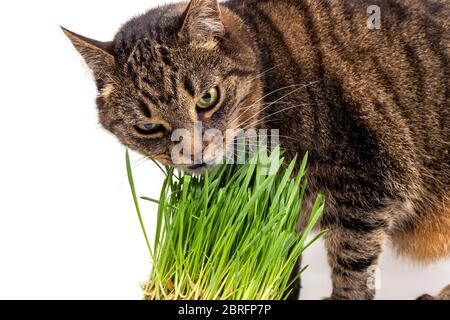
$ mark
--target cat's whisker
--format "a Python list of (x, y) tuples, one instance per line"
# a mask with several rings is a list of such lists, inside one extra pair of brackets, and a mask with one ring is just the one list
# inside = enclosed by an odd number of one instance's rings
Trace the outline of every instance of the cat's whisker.
[(257, 79), (258, 79), (272, 71), (282, 65), (282, 63), (280, 63), (272, 67), (267, 69), (260, 73), (256, 76), (248, 80), (248, 82), (251, 82)]
[(263, 100), (273, 94), (283, 90), (292, 88), (297, 87), (306, 87), (317, 82), (319, 82), (323, 80), (324, 79), (320, 79), (309, 83), (303, 84), (294, 84), (282, 87), (274, 90), (265, 95), (261, 98), (256, 101), (256, 103)]
[(148, 161), (148, 158), (145, 156), (142, 157), (134, 162), (132, 165), (132, 169), (134, 170), (138, 168), (143, 164), (147, 162), (145, 161)]
[(142, 161), (143, 160), (147, 159), (147, 157), (145, 156), (142, 157), (136, 160), (131, 164), (134, 165)]
[[(272, 103), (275, 105), (279, 105), (288, 104), (288, 103), (289, 102), (279, 101), (275, 103), (271, 102), (264, 103), (260, 103), (256, 105), (250, 105), (250, 107), (264, 107)], [(232, 125), (244, 114), (249, 110), (248, 106), (247, 109), (237, 117), (232, 120), (232, 121), (234, 121), (229, 124)], [(241, 106), (237, 104), (230, 112), (230, 113), (234, 112), (237, 108)]]
[(285, 108), (282, 109), (274, 112), (254, 122), (249, 124), (243, 128), (242, 129), (242, 130), (246, 130), (256, 126), (264, 122), (264, 120), (265, 120), (275, 115), (298, 107), (303, 106), (312, 105), (310, 104), (299, 104), (301, 105), (296, 105)]
[[(254, 115), (250, 117), (246, 120), (240, 124), (241, 126), (246, 125), (250, 121), (253, 119), (257, 118), (260, 115), (258, 114), (254, 114)], [(264, 112), (266, 110), (271, 107), (275, 103), (270, 103), (262, 109), (261, 108), (260, 113)], [(290, 93), (278, 99), (283, 99), (297, 91), (299, 90), (297, 89), (290, 92)], [(302, 105), (294, 105), (296, 106), (291, 106), (293, 107), (297, 107)], [(264, 117), (264, 119), (267, 119), (269, 117)], [(285, 109), (284, 109), (282, 110), (287, 110)], [(261, 120), (260, 118), (259, 121)], [(277, 102), (276, 100), (275, 102)], [(246, 128), (245, 126), (244, 128)]]
[(293, 84), (295, 85), (290, 85), (279, 88), (268, 93), (259, 99), (254, 102), (250, 105), (244, 108), (247, 110), (253, 107), (259, 103), (259, 102), (264, 100), (266, 98), (273, 94), (283, 90), (292, 88), (295, 87), (302, 86), (305, 84)]
[[(282, 135), (275, 135), (280, 138), (281, 138), (298, 142), (302, 142), (302, 140), (293, 138), (293, 137)], [(262, 136), (260, 135), (245, 135), (245, 138), (249, 138), (251, 139), (255, 138), (259, 138)], [(272, 137), (272, 135), (268, 135), (267, 138)]]
[[(231, 146), (238, 147), (248, 147), (257, 148), (260, 146), (257, 144), (251, 144), (253, 145), (245, 144), (231, 144)], [(227, 154), (228, 158), (230, 156), (234, 158), (235, 157), (239, 155), (238, 152), (243, 150), (235, 150), (235, 148), (234, 148)], [(296, 154), (298, 151), (294, 149), (290, 148), (287, 148), (283, 147), (283, 150), (284, 152), (289, 154), (290, 151), (292, 154)]]
[[(282, 87), (272, 91), (268, 93), (259, 99), (254, 102), (250, 105), (246, 107), (245, 106), (246, 111), (251, 110), (249, 109), (255, 108), (260, 106), (259, 102), (264, 100), (266, 98), (273, 94), (283, 90), (288, 89), (299, 86), (307, 86), (312, 83), (308, 83), (310, 84), (295, 84)], [(230, 112), (234, 112), (239, 106), (240, 108), (240, 104), (236, 104), (232, 109)], [(238, 120), (241, 115), (242, 117), (242, 114), (237, 118), (234, 120)], [(322, 81), (323, 79), (319, 80), (317, 81)]]
[[(248, 139), (253, 139), (258, 140), (256, 139), (261, 137), (259, 136), (245, 136), (245, 142), (239, 141), (237, 142), (240, 143), (247, 143)], [(300, 142), (300, 140), (294, 139), (290, 139), (292, 140)], [(253, 144), (260, 144), (260, 141), (257, 142)], [(285, 138), (289, 138), (291, 137), (281, 136)], [(238, 139), (241, 140), (243, 139)]]
[[(269, 102), (263, 103), (253, 104), (247, 107), (246, 108), (239, 116), (241, 116), (247, 112), (248, 112), (250, 106), (255, 108), (260, 107), (264, 107), (270, 104), (276, 105), (280, 105), (287, 104), (290, 102), (281, 101), (277, 101), (279, 102)], [(237, 105), (231, 110), (233, 111), (239, 107), (243, 107), (241, 105)], [(239, 119), (239, 117), (238, 117), (234, 119), (232, 120), (235, 121)]]
[[(259, 111), (261, 112), (265, 111), (267, 109), (271, 106), (298, 91), (305, 88), (317, 83), (323, 81), (323, 77), (322, 79), (311, 82), (307, 84), (301, 85), (301, 87), (292, 90), (288, 93), (284, 95), (276, 100), (270, 103), (261, 110)], [(275, 90), (270, 94), (272, 94), (276, 92), (278, 92), (284, 89), (295, 87), (300, 85), (296, 84), (298, 85), (293, 85)], [(246, 123), (250, 120), (254, 118), (259, 115), (256, 114), (251, 117), (242, 123), (241, 125)], [(235, 123), (244, 113), (241, 114), (241, 115), (234, 120), (231, 124), (232, 125), (236, 124)], [(261, 101), (261, 99), (260, 98), (257, 102)], [(249, 110), (251, 106), (250, 107), (245, 110)], [(262, 98), (262, 99), (266, 97), (267, 95)]]
[[(245, 136), (244, 139), (238, 139), (236, 142), (233, 138), (233, 141), (229, 142), (226, 142), (225, 145), (243, 145), (258, 146), (262, 144), (258, 141), (255, 142), (248, 139), (257, 138), (259, 138), (259, 136)], [(299, 141), (301, 140), (292, 139), (292, 140)], [(284, 136), (284, 137), (289, 138), (289, 137)], [(287, 148), (286, 150), (288, 150)], [(292, 151), (294, 151), (293, 149)], [(243, 140), (245, 141), (242, 141)]]
[(273, 94), (283, 90), (292, 88), (293, 87), (300, 86), (300, 84), (294, 84), (296, 85), (291, 85), (279, 88), (270, 92), (254, 102), (250, 105), (244, 108), (247, 110), (253, 107), (259, 103), (259, 102), (264, 100), (266, 98)]
[[(297, 92), (302, 89), (306, 88), (323, 80), (324, 79), (319, 79), (321, 80), (314, 81), (307, 84), (303, 85), (299, 88), (294, 89), (290, 92), (284, 95), (278, 99), (272, 102), (259, 112), (262, 112), (267, 109), (275, 103), (280, 101), (286, 98), (296, 92)], [(244, 124), (256, 116), (258, 115), (252, 115), (254, 116), (246, 120), (243, 124)]]

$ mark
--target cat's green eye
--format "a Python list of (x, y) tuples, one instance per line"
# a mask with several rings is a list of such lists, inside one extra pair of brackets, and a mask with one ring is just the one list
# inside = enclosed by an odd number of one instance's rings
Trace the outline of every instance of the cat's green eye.
[(199, 99), (197, 103), (197, 107), (203, 110), (207, 110), (211, 109), (215, 107), (219, 101), (219, 91), (218, 87), (213, 87), (204, 95)]
[(141, 134), (146, 135), (150, 135), (158, 133), (164, 131), (164, 126), (157, 124), (148, 123), (146, 124), (136, 125), (135, 128), (136, 131)]

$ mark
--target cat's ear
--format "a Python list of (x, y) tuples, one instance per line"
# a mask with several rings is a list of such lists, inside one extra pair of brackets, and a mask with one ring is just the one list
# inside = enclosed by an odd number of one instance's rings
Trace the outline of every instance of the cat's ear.
[(225, 28), (221, 18), (220, 8), (217, 0), (191, 0), (183, 16), (183, 24), (180, 32), (180, 36), (193, 43), (202, 44), (212, 44), (216, 42), (218, 38), (223, 37), (225, 33)]
[(101, 80), (111, 72), (115, 62), (112, 42), (102, 42), (87, 38), (61, 27), (62, 30), (72, 43), (76, 49), (84, 59), (88, 66), (93, 72), (96, 79)]

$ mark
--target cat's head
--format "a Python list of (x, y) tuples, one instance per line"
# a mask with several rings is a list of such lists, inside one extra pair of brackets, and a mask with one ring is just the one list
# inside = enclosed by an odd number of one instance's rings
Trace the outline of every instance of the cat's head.
[[(176, 4), (157, 8), (126, 23), (111, 42), (99, 42), (63, 29), (94, 74), (99, 92), (97, 102), (101, 124), (119, 138), (123, 144), (136, 151), (169, 165), (174, 165), (172, 157), (180, 141), (174, 141), (174, 133), (192, 147), (191, 160), (200, 151), (205, 153), (202, 160), (209, 161), (207, 153), (214, 154), (212, 150), (206, 151), (213, 144), (204, 142), (201, 149), (193, 149), (194, 129), (201, 120), (202, 132), (217, 130), (226, 138), (226, 130), (251, 127), (257, 122), (260, 109), (258, 101), (261, 97), (261, 86), (258, 74), (257, 55), (253, 41), (243, 22), (226, 8), (218, 5), (217, 0), (193, 0), (188, 4)], [(189, 168), (189, 161), (177, 167)], [(190, 139), (183, 137), (188, 132)]]

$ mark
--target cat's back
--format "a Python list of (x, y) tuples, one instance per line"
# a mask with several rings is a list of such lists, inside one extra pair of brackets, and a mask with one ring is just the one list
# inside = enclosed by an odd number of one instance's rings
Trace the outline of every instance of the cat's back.
[[(397, 215), (399, 221), (408, 221), (408, 227), (397, 230), (393, 239), (398, 251), (422, 261), (432, 261), (450, 253), (449, 235), (450, 225), (450, 107), (449, 103), (450, 5), (449, 0), (360, 0), (232, 0), (229, 4), (255, 33), (260, 51), (261, 69), (266, 72), (264, 76), (265, 91), (270, 100), (282, 99), (289, 104), (303, 106), (280, 113), (276, 105), (267, 114), (281, 114), (271, 119), (274, 125), (291, 134), (296, 134), (302, 142), (301, 150), (311, 150), (311, 159), (317, 159), (312, 166), (310, 185), (317, 185), (318, 190), (335, 185), (335, 181), (342, 181), (360, 175), (373, 179), (384, 194), (402, 195), (401, 200), (393, 200), (391, 210)], [(306, 84), (305, 88), (286, 98), (280, 88)], [(338, 187), (328, 194), (329, 206), (334, 196), (345, 197), (350, 195)], [(356, 194), (366, 192), (369, 186), (365, 185), (361, 189), (347, 188)]]
[(262, 53), (263, 68), (281, 64), (292, 67), (285, 69), (277, 81), (269, 81), (275, 85), (292, 80), (299, 80), (292, 73), (297, 73), (301, 69), (301, 75), (311, 81), (324, 76), (329, 79), (333, 76), (341, 78), (347, 88), (355, 84), (361, 85), (363, 81), (371, 83), (375, 95), (380, 96), (379, 90), (403, 92), (403, 97), (392, 97), (398, 105), (404, 108), (420, 103), (432, 106), (447, 107), (450, 45), (450, 2), (446, 0), (361, 0), (357, 1), (343, 0), (230, 0), (227, 5), (238, 13), (256, 34)]
[[(429, 183), (447, 184), (450, 178), (448, 145), (450, 140), (449, 69), (450, 41), (449, 37), (450, 3), (445, 0), (364, 0), (360, 1), (336, 0), (232, 0), (229, 4), (257, 34), (258, 41), (262, 52), (261, 61), (263, 71), (277, 65), (284, 72), (270, 72), (265, 77), (266, 92), (270, 92), (284, 86), (300, 83), (309, 83), (320, 80), (320, 84), (308, 88), (309, 95), (299, 96), (300, 102), (313, 101), (319, 111), (330, 110), (334, 112), (355, 113), (373, 131), (385, 137), (383, 143), (388, 152), (410, 154), (422, 165), (423, 173), (433, 176)], [(328, 123), (330, 119), (322, 118), (321, 123)]]

